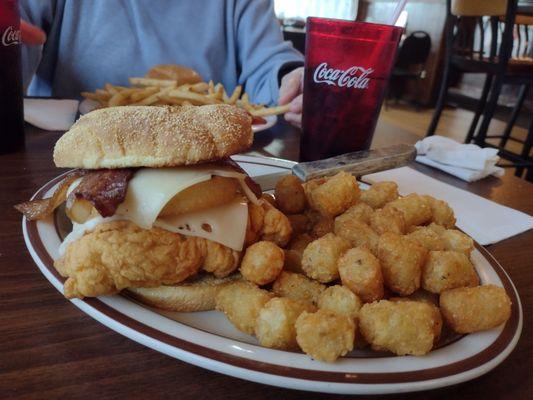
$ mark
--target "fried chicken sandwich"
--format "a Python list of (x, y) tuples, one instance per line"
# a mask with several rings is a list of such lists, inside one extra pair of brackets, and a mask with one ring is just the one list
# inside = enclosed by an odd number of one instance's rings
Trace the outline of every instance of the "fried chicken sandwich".
[(57, 167), (77, 168), (64, 177), (51, 198), (23, 203), (16, 206), (29, 219), (46, 218), (64, 201), (67, 215), (74, 227), (60, 246), (60, 256), (53, 265), (65, 279), (64, 293), (67, 298), (106, 295), (129, 289), (144, 301), (163, 308), (189, 311), (212, 308), (213, 289), (235, 278), (232, 273), (238, 268), (244, 246), (264, 238), (286, 245), (292, 231), (286, 217), (261, 197), (261, 190), (229, 156), (247, 149), (252, 143), (251, 117), (244, 110), (228, 105), (207, 105), (203, 106), (163, 107), (134, 106), (108, 108), (94, 111), (82, 117), (57, 142), (54, 149), (54, 161)]

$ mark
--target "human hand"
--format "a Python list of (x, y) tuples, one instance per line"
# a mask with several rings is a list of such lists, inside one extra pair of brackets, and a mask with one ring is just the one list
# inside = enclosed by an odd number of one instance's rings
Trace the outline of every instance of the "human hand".
[(22, 19), (20, 22), (20, 26), (22, 39), (22, 43), (28, 45), (43, 45), (46, 41), (46, 36), (45, 32), (36, 26), (28, 23)]
[(299, 67), (282, 77), (279, 93), (279, 105), (290, 104), (290, 111), (284, 114), (285, 120), (295, 126), (301, 128), (302, 122), (303, 92), (303, 83), (304, 69), (303, 67)]

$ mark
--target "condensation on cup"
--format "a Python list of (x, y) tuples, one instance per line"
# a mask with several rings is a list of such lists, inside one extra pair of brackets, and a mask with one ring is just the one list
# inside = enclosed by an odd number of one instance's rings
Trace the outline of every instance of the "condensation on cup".
[(402, 32), (402, 28), (386, 25), (310, 17), (307, 22), (302, 131), (300, 150), (300, 161), (317, 160), (349, 152), (369, 149)]
[(20, 20), (18, 4), (18, 0), (0, 0), (0, 153), (9, 153), (22, 149), (24, 144), (23, 99), (23, 92), (21, 58), (21, 43)]

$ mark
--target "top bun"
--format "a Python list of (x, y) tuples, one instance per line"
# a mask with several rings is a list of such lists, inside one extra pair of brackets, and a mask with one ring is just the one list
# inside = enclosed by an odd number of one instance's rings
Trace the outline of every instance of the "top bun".
[(192, 84), (202, 82), (201, 76), (194, 70), (180, 65), (168, 64), (164, 64), (160, 65), (157, 65), (151, 68), (145, 76), (146, 78), (157, 79), (173, 80), (177, 81), (177, 85), (188, 84)]
[(88, 169), (138, 167), (166, 167), (193, 164), (221, 159), (245, 150), (252, 144), (253, 138), (250, 114), (234, 105), (214, 105), (171, 107), (145, 106), (131, 106), (113, 107), (96, 110), (81, 117), (57, 142), (54, 149), (54, 161), (57, 167), (82, 168)]

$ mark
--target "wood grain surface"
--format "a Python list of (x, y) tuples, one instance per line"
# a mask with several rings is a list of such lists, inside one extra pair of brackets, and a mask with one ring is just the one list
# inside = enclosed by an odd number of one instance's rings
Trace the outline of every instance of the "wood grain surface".
[[(55, 142), (60, 134), (27, 127), (27, 147), (25, 152), (0, 156), (0, 209), (2, 225), (0, 231), (0, 398), (41, 399), (107, 399), (111, 398), (198, 399), (216, 398), (231, 399), (332, 399), (344, 397), (277, 388), (245, 381), (205, 370), (166, 356), (144, 347), (112, 331), (86, 315), (61, 296), (41, 274), (26, 250), (21, 233), (21, 216), (12, 208), (13, 204), (29, 199), (38, 188), (61, 172), (53, 166), (51, 154)], [(533, 337), (531, 311), (533, 307), (533, 235), (531, 231), (487, 247), (508, 272), (519, 291), (524, 309), (524, 329), (519, 343), (508, 359), (491, 372), (470, 382), (447, 388), (424, 392), (381, 397), (393, 399), (487, 399), (496, 398), (533, 399), (533, 380), (531, 376)], [(415, 166), (422, 172), (505, 205), (533, 214), (533, 185), (507, 174), (502, 180), (490, 178), (474, 184), (468, 184), (424, 166)], [(298, 150), (298, 132), (286, 124), (278, 123), (273, 129), (256, 134), (256, 153), (296, 159)], [(412, 142), (417, 138), (381, 125), (374, 143)]]

